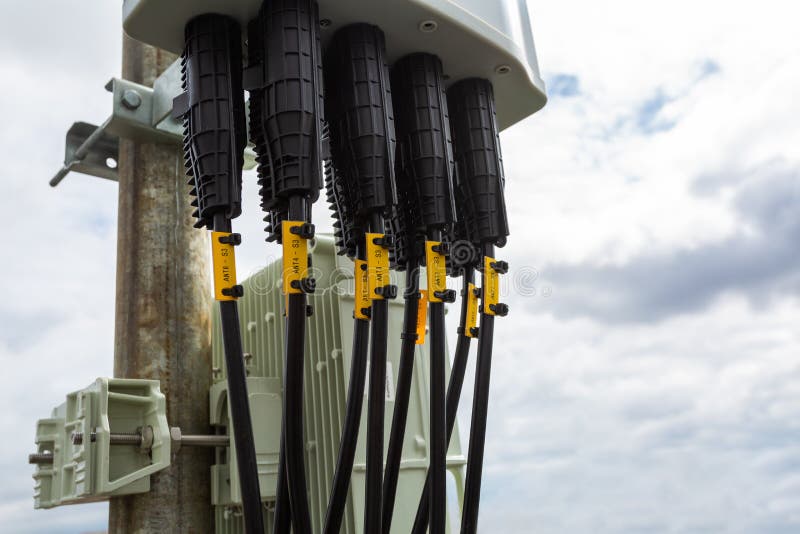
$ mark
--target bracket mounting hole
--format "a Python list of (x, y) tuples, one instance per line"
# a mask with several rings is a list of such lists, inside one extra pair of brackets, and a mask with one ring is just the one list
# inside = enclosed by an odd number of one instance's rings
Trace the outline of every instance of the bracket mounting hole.
[(420, 32), (426, 33), (430, 33), (435, 32), (438, 28), (438, 23), (433, 20), (425, 20), (420, 22), (418, 27)]

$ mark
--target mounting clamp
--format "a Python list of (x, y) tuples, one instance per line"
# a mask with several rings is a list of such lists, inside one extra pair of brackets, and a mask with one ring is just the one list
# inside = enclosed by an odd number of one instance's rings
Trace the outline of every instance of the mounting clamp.
[[(113, 96), (111, 116), (99, 126), (77, 121), (67, 132), (64, 164), (49, 182), (52, 187), (56, 186), (72, 171), (116, 181), (118, 177), (119, 139), (124, 138), (143, 142), (178, 145), (182, 143), (183, 127), (181, 122), (171, 117), (174, 98), (182, 93), (180, 59), (171, 65), (156, 79), (152, 88), (123, 79), (113, 78), (104, 86)], [(245, 152), (245, 169), (252, 169), (255, 165), (255, 154), (249, 147)]]

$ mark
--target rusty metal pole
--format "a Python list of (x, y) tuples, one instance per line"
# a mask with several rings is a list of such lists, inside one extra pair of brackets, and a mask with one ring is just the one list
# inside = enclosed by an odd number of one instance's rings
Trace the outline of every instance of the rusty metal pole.
[[(120, 143), (115, 348), (114, 373), (116, 377), (158, 379), (166, 396), (168, 422), (189, 434), (208, 434), (208, 392), (211, 377), (209, 252), (207, 233), (193, 228), (182, 155), (180, 146), (140, 143), (122, 139)], [(210, 503), (210, 467), (213, 453), (210, 449), (191, 447), (174, 454), (171, 467), (151, 477), (151, 491), (143, 494), (111, 498), (109, 514), (110, 534), (179, 532), (192, 533), (213, 532), (213, 518)], [(123, 36), (123, 78), (149, 86), (177, 56)]]

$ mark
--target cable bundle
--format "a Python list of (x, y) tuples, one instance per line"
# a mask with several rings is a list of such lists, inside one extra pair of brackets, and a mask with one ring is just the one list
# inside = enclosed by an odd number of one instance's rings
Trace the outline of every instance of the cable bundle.
[(448, 90), (448, 100), (454, 115), (452, 126), (458, 181), (457, 188), (468, 204), (469, 222), (467, 229), (472, 241), (480, 244), (482, 257), (479, 267), (482, 272), (482, 292), (483, 302), (479, 331), (478, 352), (468, 453), (467, 472), (461, 530), (462, 534), (472, 534), (477, 532), (481, 482), (487, 419), (494, 323), (494, 317), (508, 314), (508, 306), (498, 302), (498, 275), (507, 273), (507, 263), (493, 259), (495, 246), (503, 246), (509, 233), (504, 195), (504, 179), (493, 93), (491, 83), (482, 79), (466, 79), (455, 84)]
[[(306, 253), (295, 255), (299, 250), (307, 251), (307, 242), (315, 235), (311, 220), (311, 206), (318, 198), (322, 184), (322, 163), (326, 159), (322, 76), (318, 8), (315, 0), (269, 0), (263, 4), (257, 18), (248, 25), (249, 64), (245, 74), (245, 87), (250, 92), (251, 137), (257, 152), (261, 205), (266, 213), (268, 240), (281, 242), (284, 247), (284, 282), (282, 289), (286, 297), (286, 331), (281, 456), (277, 494), (275, 532), (310, 534), (311, 526), (304, 459), (303, 410), (305, 324), (311, 309), (307, 304), (307, 294), (314, 291), (315, 281), (307, 276), (308, 260)], [(292, 274), (286, 262), (296, 262), (302, 272)]]
[[(391, 237), (384, 236), (384, 219), (397, 201), (395, 181), (395, 145), (394, 120), (383, 32), (370, 24), (353, 24), (339, 30), (334, 36), (325, 59), (326, 97), (333, 161), (326, 178), (329, 199), (335, 203), (337, 244), (342, 252), (365, 263), (356, 265), (366, 268), (369, 288), (371, 336), (367, 445), (364, 532), (376, 532), (380, 529), (382, 489), (384, 398), (387, 343), (388, 298), (393, 298), (397, 289), (382, 277), (389, 275), (373, 265), (374, 258), (367, 250), (389, 255), (392, 248)], [(360, 413), (356, 412), (354, 386), (363, 392), (363, 380), (359, 383), (353, 374), (348, 398), (347, 412), (325, 528), (326, 533), (338, 532), (344, 507), (357, 436)], [(366, 319), (356, 310), (354, 349), (364, 342)], [(354, 369), (361, 371), (361, 362), (354, 362)]]
[[(400, 155), (398, 182), (408, 193), (413, 212), (418, 213), (419, 227), (424, 230), (427, 240), (425, 253), (428, 276), (429, 309), (431, 340), (430, 390), (430, 412), (431, 534), (440, 534), (444, 532), (446, 521), (446, 480), (445, 354), (444, 303), (454, 300), (454, 292), (444, 288), (444, 269), (437, 274), (440, 287), (432, 288), (432, 273), (439, 269), (426, 258), (435, 258), (444, 264), (449, 249), (442, 240), (449, 226), (454, 222), (453, 171), (449, 121), (441, 61), (431, 54), (418, 53), (400, 58), (392, 69), (392, 81)], [(383, 533), (389, 532), (394, 501), (387, 500), (384, 504)], [(396, 485), (396, 465), (400, 456), (399, 451), (391, 461), (391, 468)]]

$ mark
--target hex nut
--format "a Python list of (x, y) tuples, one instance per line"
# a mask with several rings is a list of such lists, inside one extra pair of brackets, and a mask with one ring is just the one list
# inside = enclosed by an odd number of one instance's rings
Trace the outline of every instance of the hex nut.
[(138, 108), (142, 103), (142, 99), (140, 94), (136, 90), (128, 89), (123, 92), (121, 99), (121, 102), (123, 106), (130, 110), (134, 110)]
[(182, 438), (182, 433), (180, 427), (170, 427), (170, 436), (172, 447), (172, 452), (177, 452), (180, 450)]
[(147, 426), (141, 427), (140, 432), (141, 437), (140, 448), (143, 452), (148, 452), (151, 450), (154, 443), (154, 432), (152, 426)]

